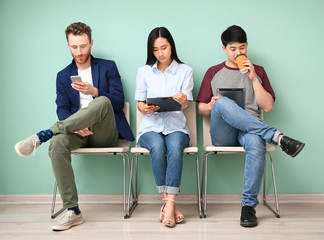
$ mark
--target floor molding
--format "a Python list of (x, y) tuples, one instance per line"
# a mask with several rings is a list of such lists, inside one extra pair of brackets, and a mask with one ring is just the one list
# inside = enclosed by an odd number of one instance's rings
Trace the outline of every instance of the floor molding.
[[(52, 195), (0, 195), (0, 204), (51, 204), (52, 200)], [(122, 202), (123, 197), (122, 195), (106, 194), (97, 195), (79, 194), (79, 204), (117, 204)], [(324, 194), (279, 194), (279, 203), (324, 203)], [(241, 198), (241, 194), (208, 194), (207, 202), (216, 204), (219, 203), (240, 203)], [(160, 194), (140, 194), (139, 197), (139, 203), (161, 203), (162, 200)], [(177, 202), (186, 204), (187, 203), (197, 203), (197, 195), (189, 194), (182, 194), (177, 197)], [(274, 202), (274, 194), (267, 194), (267, 202), (272, 203)], [(57, 203), (60, 204), (61, 200), (59, 196), (57, 198)], [(259, 196), (259, 201), (262, 202), (262, 195)]]

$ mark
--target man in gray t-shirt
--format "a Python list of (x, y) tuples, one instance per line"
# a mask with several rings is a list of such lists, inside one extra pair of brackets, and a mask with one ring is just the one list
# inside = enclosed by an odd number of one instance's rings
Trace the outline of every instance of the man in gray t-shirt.
[[(257, 226), (257, 219), (255, 213), (255, 208), (258, 204), (257, 196), (258, 196), (265, 166), (266, 141), (272, 144), (280, 146), (288, 155), (295, 157), (303, 148), (305, 144), (283, 135), (283, 133), (274, 127), (269, 127), (261, 121), (261, 111), (270, 112), (273, 107), (275, 95), (263, 67), (254, 64), (248, 59), (244, 60), (243, 64), (247, 66), (248, 72), (244, 74), (239, 71), (235, 58), (242, 54), (246, 55), (248, 43), (245, 31), (240, 27), (235, 25), (228, 28), (223, 32), (221, 37), (223, 45), (222, 48), (227, 57), (227, 61), (215, 66), (209, 68), (204, 77), (197, 99), (199, 103), (198, 108), (200, 114), (204, 116), (210, 116), (211, 120), (211, 127), (210, 132), (213, 146), (243, 146), (246, 152), (246, 158), (244, 178), (244, 186), (241, 204), (242, 208), (241, 213), (240, 225), (244, 227), (252, 227)], [(243, 109), (233, 100), (217, 94), (217, 88), (246, 88), (245, 109)]]

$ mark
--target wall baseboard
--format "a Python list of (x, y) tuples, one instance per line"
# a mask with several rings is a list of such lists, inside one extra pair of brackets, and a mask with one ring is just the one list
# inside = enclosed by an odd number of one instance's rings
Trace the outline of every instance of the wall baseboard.
[[(52, 200), (52, 195), (0, 195), (0, 204), (51, 204)], [(107, 194), (79, 194), (79, 204), (117, 204), (122, 203), (123, 199), (123, 195)], [(324, 194), (279, 194), (278, 198), (280, 203), (324, 203)], [(208, 198), (207, 202), (215, 204), (228, 203), (235, 203), (239, 204), (241, 199), (241, 194), (208, 194)], [(139, 203), (148, 204), (161, 203), (163, 198), (158, 194), (140, 194), (139, 197)], [(197, 195), (191, 194), (182, 194), (177, 197), (177, 202), (185, 204), (193, 203), (197, 203)], [(274, 202), (274, 194), (267, 194), (267, 202), (272, 203)], [(61, 204), (62, 202), (59, 196), (57, 198), (57, 204)], [(259, 201), (262, 202), (262, 195), (259, 195)]]

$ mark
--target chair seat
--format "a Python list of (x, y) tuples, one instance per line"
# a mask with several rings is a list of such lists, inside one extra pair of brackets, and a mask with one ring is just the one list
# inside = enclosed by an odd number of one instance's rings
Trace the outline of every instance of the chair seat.
[[(209, 152), (227, 153), (244, 153), (245, 151), (243, 147), (239, 147), (231, 146), (233, 147), (226, 146), (224, 147), (220, 146), (216, 146), (210, 145), (212, 146), (208, 146), (204, 147), (204, 151)], [(275, 146), (267, 146), (266, 148), (267, 152), (275, 151)]]
[[(145, 148), (139, 147), (135, 147), (131, 149), (131, 153), (144, 154), (150, 154), (150, 151)], [(198, 151), (198, 147), (188, 147), (184, 149), (184, 153), (197, 153)]]
[(100, 154), (119, 153), (124, 153), (128, 151), (129, 151), (130, 146), (130, 142), (127, 140), (123, 139), (119, 139), (114, 147), (110, 147), (94, 148), (79, 148), (72, 151), (70, 152), (73, 154)]
[(198, 153), (198, 147), (188, 147), (184, 149), (184, 153)]
[(141, 147), (135, 147), (131, 148), (131, 153), (146, 154), (150, 154), (150, 151), (148, 149)]

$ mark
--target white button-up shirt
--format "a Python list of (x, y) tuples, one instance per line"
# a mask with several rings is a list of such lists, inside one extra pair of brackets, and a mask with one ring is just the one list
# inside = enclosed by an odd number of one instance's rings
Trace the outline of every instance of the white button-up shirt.
[[(140, 101), (144, 101), (148, 98), (172, 96), (180, 92), (187, 96), (188, 101), (193, 100), (192, 91), (194, 86), (193, 79), (193, 70), (185, 64), (180, 64), (173, 60), (169, 67), (163, 73), (157, 69), (157, 61), (153, 66), (147, 65), (139, 68), (136, 79), (136, 83), (135, 100)], [(189, 135), (189, 131), (186, 125), (186, 119), (182, 111), (174, 111), (170, 112), (154, 112), (151, 114), (145, 114), (141, 123), (140, 128), (137, 134), (137, 141), (142, 134), (146, 132), (152, 131), (165, 134), (166, 135), (176, 131), (180, 131)]]

